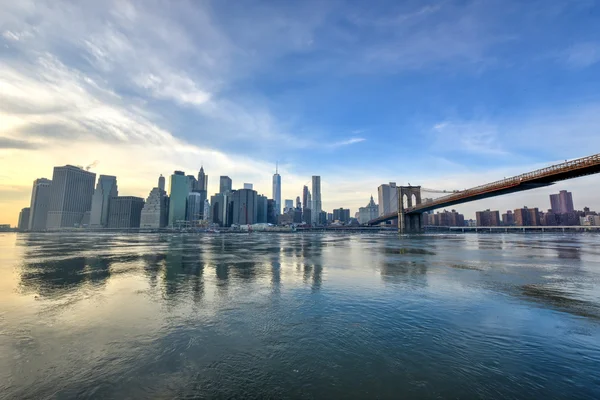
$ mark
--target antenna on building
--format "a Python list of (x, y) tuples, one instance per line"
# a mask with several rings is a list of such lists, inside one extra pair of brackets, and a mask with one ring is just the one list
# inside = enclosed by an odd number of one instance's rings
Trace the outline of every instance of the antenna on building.
[(278, 161), (276, 161), (276, 174), (278, 174)]

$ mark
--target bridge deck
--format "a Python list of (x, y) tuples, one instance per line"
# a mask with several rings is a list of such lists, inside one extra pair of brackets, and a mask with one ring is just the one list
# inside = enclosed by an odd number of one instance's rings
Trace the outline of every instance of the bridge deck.
[[(556, 182), (592, 174), (600, 173), (600, 153), (591, 156), (580, 158), (533, 171), (509, 178), (479, 186), (438, 198), (433, 201), (424, 203), (405, 209), (405, 214), (417, 214), (432, 210), (505, 194), (527, 190), (551, 185)], [(391, 213), (369, 221), (371, 225), (378, 224), (398, 217), (396, 213)]]

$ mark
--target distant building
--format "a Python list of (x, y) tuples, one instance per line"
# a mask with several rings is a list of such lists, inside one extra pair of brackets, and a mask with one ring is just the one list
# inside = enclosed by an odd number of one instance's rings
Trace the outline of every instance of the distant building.
[(208, 190), (208, 175), (206, 175), (203, 169), (203, 165), (201, 167), (198, 174), (197, 185), (197, 190), (203, 190), (207, 192)]
[(534, 208), (522, 207), (524, 208), (514, 210), (514, 217), (516, 226), (540, 226), (541, 224), (539, 212), (538, 208)]
[(253, 184), (251, 183), (244, 183), (243, 186), (244, 189), (253, 190)]
[(507, 210), (507, 212), (503, 214), (502, 215), (502, 225), (505, 226), (511, 226), (515, 225), (515, 220), (513, 212), (511, 210)]
[(161, 174), (158, 181), (158, 188), (164, 191), (166, 191), (165, 187), (165, 177)]
[(301, 210), (302, 206), (301, 199), (300, 201), (300, 196), (297, 196), (296, 201), (296, 208)]
[(226, 193), (220, 193), (211, 197), (210, 205), (211, 203), (211, 218), (212, 222), (219, 225), (223, 227), (227, 227), (231, 226), (233, 218), (233, 211), (232, 209), (233, 203), (231, 202), (232, 192), (230, 191)]
[(500, 216), (499, 211), (490, 211), (490, 208), (484, 211), (480, 211), (476, 212), (477, 226), (500, 226)]
[[(312, 176), (312, 195), (313, 197), (311, 211), (312, 209), (312, 217), (313, 223), (320, 224), (319, 220), (322, 209), (321, 186), (321, 176)], [(326, 222), (326, 215), (324, 220)]]
[(454, 210), (449, 211), (445, 210), (443, 212), (439, 212), (435, 214), (431, 213), (423, 213), (423, 224), (430, 226), (449, 226), (447, 227), (455, 226), (460, 227), (465, 226), (465, 222), (464, 215), (459, 213)]
[(170, 226), (175, 226), (186, 219), (186, 210), (187, 198), (190, 191), (189, 188), (189, 180), (182, 171), (174, 171), (170, 178), (170, 192), (169, 201), (168, 224)]
[(564, 190), (561, 190), (558, 194), (554, 194), (550, 195), (551, 209), (553, 213), (558, 214), (569, 213), (574, 211), (574, 207), (573, 202), (572, 193)]
[(580, 217), (580, 225), (585, 226), (600, 226), (600, 216), (596, 215), (588, 215), (586, 216)]
[(30, 207), (26, 207), (21, 210), (19, 214), (18, 224), (17, 229), (21, 231), (25, 231), (28, 230), (29, 225), (30, 213)]
[(104, 175), (100, 175), (92, 199), (92, 203), (90, 215), (90, 227), (97, 228), (107, 227), (109, 212), (110, 199), (118, 196), (117, 178), (114, 176)]
[(191, 222), (197, 222), (202, 220), (204, 209), (204, 201), (206, 198), (201, 195), (201, 193), (196, 192), (192, 192), (188, 194), (186, 206), (186, 221)]
[(294, 207), (293, 200), (289, 199), (286, 199), (284, 205), (284, 212), (287, 212), (287, 210), (295, 208)]
[(278, 167), (276, 167), (276, 171), (273, 177), (272, 193), (273, 199), (275, 202), (275, 211), (276, 215), (282, 214), (281, 213), (281, 177), (278, 173)]
[(307, 186), (303, 186), (302, 201), (302, 207), (305, 208), (310, 208), (309, 205), (309, 190)]
[(227, 176), (220, 176), (219, 194), (223, 194), (228, 193), (232, 191), (232, 179)]
[(350, 210), (348, 209), (340, 208), (338, 209), (334, 209), (333, 212), (333, 220), (335, 221), (339, 221), (345, 223), (347, 223), (350, 219)]
[(391, 182), (388, 184), (383, 184), (378, 187), (379, 216), (380, 216), (396, 212), (398, 212), (398, 196), (397, 187), (395, 182)]
[(30, 206), (30, 214), (28, 224), (28, 230), (33, 231), (42, 231), (46, 229), (47, 217), (52, 181), (45, 178), (39, 178), (34, 181), (32, 191)]
[(329, 224), (333, 222), (333, 213), (327, 213), (327, 223)]
[(141, 213), (144, 206), (144, 199), (139, 197), (129, 196), (119, 196), (111, 199), (110, 203), (108, 223), (108, 228), (116, 229), (135, 228), (139, 228), (141, 220)]
[[(164, 189), (156, 187), (151, 190), (148, 196), (140, 215), (140, 227), (148, 229), (157, 229), (166, 227), (168, 223), (168, 205), (169, 199)], [(160, 184), (160, 177), (159, 179), (159, 186)], [(164, 182), (164, 177), (162, 177)]]
[(268, 221), (268, 200), (266, 196), (261, 195), (257, 195), (257, 201), (256, 205), (257, 211), (257, 223), (267, 223)]
[(203, 220), (205, 221), (209, 221), (211, 220), (210, 209), (210, 203), (208, 199), (206, 199), (204, 203), (203, 214)]
[(83, 217), (86, 212), (91, 210), (91, 206), (94, 189), (96, 174), (75, 166), (67, 165), (60, 167), (54, 167), (52, 183), (50, 187), (50, 195), (47, 219), (47, 229), (56, 229), (77, 227), (81, 224)]
[(232, 223), (240, 225), (253, 224), (257, 223), (257, 192), (250, 189), (241, 189), (233, 192), (231, 200), (233, 213), (232, 218)]
[(188, 193), (189, 193), (197, 189), (197, 185), (198, 185), (196, 178), (194, 175), (187, 175), (186, 178), (187, 178), (188, 188)]
[(374, 201), (373, 196), (371, 196), (368, 204), (364, 207), (360, 207), (358, 213), (358, 220), (360, 224), (364, 224), (371, 220), (376, 219), (379, 215), (379, 209), (378, 205)]
[(267, 223), (276, 225), (278, 223), (277, 214), (276, 203), (274, 199), (268, 199), (267, 202)]
[(307, 224), (312, 224), (312, 210), (309, 208), (304, 208), (303, 211), (302, 218), (302, 222), (303, 222)]
[(327, 212), (323, 211), (320, 211), (318, 215), (318, 217), (317, 221), (319, 225), (326, 225), (327, 223)]

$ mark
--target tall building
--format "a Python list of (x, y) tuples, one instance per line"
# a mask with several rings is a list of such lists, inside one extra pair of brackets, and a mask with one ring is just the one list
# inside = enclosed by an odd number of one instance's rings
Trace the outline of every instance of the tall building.
[[(195, 190), (192, 192), (199, 194), (200, 196), (200, 203), (203, 205), (205, 201), (208, 199), (207, 192), (208, 191), (202, 190)], [(200, 220), (204, 219), (204, 211), (203, 206), (202, 206), (200, 210), (199, 218), (195, 218)]]
[(75, 166), (67, 165), (60, 167), (55, 167), (53, 173), (52, 185), (51, 185), (47, 219), (47, 229), (55, 229), (76, 227), (81, 224), (83, 217), (86, 212), (91, 210), (92, 197), (94, 192), (96, 174)]
[(271, 224), (275, 224), (274, 225), (278, 223), (278, 216), (276, 213), (276, 204), (275, 200), (271, 199), (267, 199), (267, 223)]
[(372, 195), (368, 204), (364, 207), (359, 208), (358, 216), (358, 220), (360, 224), (364, 224), (371, 220), (375, 219), (379, 216), (378, 213), (379, 209), (377, 205), (374, 200)]
[(257, 192), (250, 189), (242, 189), (234, 191), (231, 200), (233, 204), (232, 209), (233, 213), (232, 218), (232, 223), (240, 225), (253, 224), (257, 223)]
[(189, 193), (189, 184), (188, 179), (182, 171), (174, 171), (170, 178), (170, 197), (169, 201), (168, 224), (170, 226), (176, 226), (180, 221), (184, 221), (186, 217), (186, 209), (187, 197)]
[[(140, 228), (157, 229), (166, 227), (168, 223), (168, 203), (169, 199), (164, 189), (156, 187), (151, 190), (142, 210), (140, 217)], [(160, 177), (159, 179), (159, 185), (160, 183)], [(164, 178), (162, 177), (164, 182)]]
[(262, 195), (258, 195), (257, 198), (257, 223), (267, 223), (268, 221), (268, 200), (266, 196)]
[(197, 181), (194, 175), (187, 175), (186, 178), (187, 178), (188, 186), (188, 192), (191, 192), (197, 189), (197, 185), (198, 185)]
[(333, 220), (335, 221), (339, 221), (345, 223), (347, 223), (350, 219), (350, 210), (348, 209), (340, 208), (338, 209), (334, 209), (333, 212)]
[(187, 198), (186, 213), (186, 221), (199, 221), (203, 219), (204, 205), (204, 201), (207, 199), (201, 193), (195, 192), (189, 193)]
[(158, 188), (164, 191), (166, 191), (165, 187), (165, 177), (161, 174), (158, 181)]
[(300, 196), (297, 196), (296, 201), (296, 207), (297, 209), (301, 209), (302, 205), (300, 198)]
[(574, 212), (574, 207), (573, 202), (572, 193), (565, 190), (561, 190), (558, 194), (554, 194), (550, 195), (551, 209), (553, 213), (557, 214), (561, 214)]
[(307, 186), (303, 186), (302, 201), (302, 207), (305, 208), (309, 208), (309, 198), (308, 200), (309, 194), (309, 190)]
[(273, 176), (273, 185), (272, 189), (273, 199), (275, 202), (275, 211), (277, 215), (281, 215), (281, 177), (278, 173), (278, 168), (276, 165), (276, 172)]
[(513, 212), (511, 210), (507, 210), (507, 212), (502, 214), (502, 225), (505, 226), (512, 226), (515, 224), (515, 220)]
[(107, 228), (117, 229), (130, 228), (139, 228), (140, 226), (142, 210), (144, 206), (144, 199), (139, 197), (129, 196), (118, 196), (111, 199), (110, 204)]
[(203, 220), (206, 221), (210, 221), (210, 203), (208, 199), (207, 198), (204, 202), (203, 215)]
[(244, 183), (243, 186), (244, 190), (245, 189), (253, 190), (253, 184), (251, 183)]
[(39, 178), (34, 181), (32, 191), (30, 206), (30, 214), (28, 224), (28, 229), (31, 231), (42, 231), (46, 229), (47, 216), (50, 196), (51, 186), (52, 181), (45, 178)]
[(229, 191), (229, 192), (217, 194), (211, 197), (211, 211), (210, 213), (212, 222), (219, 225), (219, 226), (226, 227), (230, 226), (232, 223), (232, 206), (231, 197), (233, 193)]
[(29, 225), (30, 213), (30, 207), (26, 207), (21, 210), (19, 214), (18, 224), (17, 229), (21, 231), (25, 231), (28, 230)]
[(490, 208), (484, 211), (480, 211), (476, 212), (476, 216), (477, 226), (500, 226), (500, 216), (499, 211), (490, 211)]
[(312, 176), (312, 208), (311, 206), (312, 214), (312, 220), (313, 224), (319, 224), (319, 220), (322, 209), (321, 188), (321, 180), (320, 176)]
[(117, 180), (115, 176), (104, 175), (100, 175), (92, 199), (92, 203), (90, 215), (90, 227), (97, 228), (106, 227), (108, 223), (109, 207), (111, 198), (118, 196)]
[(197, 189), (207, 191), (208, 183), (208, 175), (206, 175), (203, 169), (202, 165), (198, 174), (198, 178)]
[(534, 208), (522, 207), (524, 208), (514, 210), (514, 220), (516, 226), (540, 226), (540, 219), (539, 212), (538, 208)]
[(289, 199), (285, 199), (284, 204), (284, 212), (285, 212), (290, 209), (293, 209), (294, 207), (293, 200)]
[(383, 184), (378, 187), (378, 191), (379, 213), (380, 216), (396, 212), (398, 212), (398, 194), (397, 187), (395, 182), (391, 182), (388, 184)]
[(232, 191), (232, 179), (227, 176), (220, 176), (220, 182), (219, 193), (222, 194), (227, 193)]

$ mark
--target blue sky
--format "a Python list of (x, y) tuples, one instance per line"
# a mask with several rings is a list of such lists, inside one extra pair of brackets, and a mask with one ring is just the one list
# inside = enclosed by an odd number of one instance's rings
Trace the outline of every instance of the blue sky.
[[(1, 1), (0, 19), (0, 153), (2, 205), (11, 211), (26, 206), (33, 178), (51, 175), (52, 166), (66, 163), (86, 165), (98, 159), (97, 173), (117, 174), (121, 193), (146, 196), (159, 173), (167, 175), (175, 168), (195, 174), (203, 162), (212, 190), (216, 190), (217, 175), (231, 175), (235, 188), (249, 181), (270, 196), (270, 179), (276, 160), (280, 160), (284, 198), (295, 198), (312, 175), (322, 175), (324, 208), (346, 206), (355, 211), (382, 182), (393, 181), (452, 189), (463, 188), (567, 159), (597, 153), (600, 148), (600, 9), (599, 1), (302, 1), (235, 2), (219, 1)], [(547, 191), (465, 206), (465, 213), (487, 206), (512, 208), (547, 197)], [(582, 202), (600, 209), (596, 192), (588, 189), (600, 182), (594, 177), (562, 184), (560, 188), (576, 190)]]

